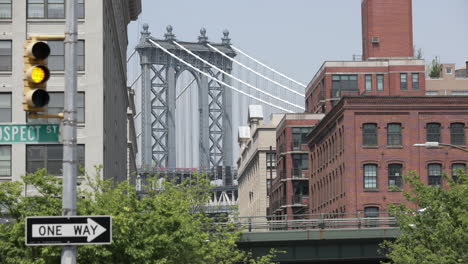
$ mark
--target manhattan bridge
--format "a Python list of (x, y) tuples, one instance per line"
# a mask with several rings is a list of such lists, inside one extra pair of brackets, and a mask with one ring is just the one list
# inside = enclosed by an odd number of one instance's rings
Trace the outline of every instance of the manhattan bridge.
[(138, 174), (141, 179), (150, 174), (167, 175), (180, 178), (188, 177), (195, 172), (207, 173), (215, 186), (210, 205), (228, 208), (237, 204), (237, 173), (234, 159), (238, 156), (237, 134), (239, 126), (246, 125), (249, 105), (253, 104), (262, 105), (266, 122), (272, 113), (283, 113), (304, 112), (304, 95), (305, 85), (266, 65), (235, 46), (230, 39), (228, 29), (223, 32), (220, 42), (212, 41), (208, 38), (206, 29), (202, 28), (197, 41), (191, 42), (178, 40), (171, 26), (167, 26), (167, 31), (161, 39), (151, 35), (148, 25), (144, 23), (139, 43), (128, 57), (129, 70), (133, 64), (137, 70), (129, 71), (129, 85), (136, 97), (137, 113), (135, 120), (138, 143)]

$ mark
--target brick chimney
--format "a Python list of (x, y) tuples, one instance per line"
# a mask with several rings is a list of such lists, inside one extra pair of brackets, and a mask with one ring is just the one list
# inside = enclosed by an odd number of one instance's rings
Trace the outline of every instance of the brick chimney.
[(362, 33), (363, 55), (363, 60), (371, 60), (389, 58), (411, 58), (414, 56), (413, 45), (412, 10), (412, 0), (362, 0)]

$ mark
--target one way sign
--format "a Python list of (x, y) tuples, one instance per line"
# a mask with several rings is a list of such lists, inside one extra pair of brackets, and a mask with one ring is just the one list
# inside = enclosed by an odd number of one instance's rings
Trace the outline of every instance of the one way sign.
[(103, 244), (110, 244), (112, 241), (112, 220), (110, 216), (72, 216), (68, 217), (26, 217), (26, 245), (31, 246), (54, 245), (80, 245)]

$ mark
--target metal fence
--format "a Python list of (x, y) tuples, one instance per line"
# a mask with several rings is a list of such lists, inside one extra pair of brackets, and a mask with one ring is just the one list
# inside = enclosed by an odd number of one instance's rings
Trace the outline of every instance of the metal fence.
[[(351, 228), (368, 228), (391, 227), (396, 227), (396, 221), (394, 217), (390, 216), (386, 212), (382, 212), (376, 217), (366, 217), (363, 212), (358, 212), (356, 213), (345, 213), (315, 214), (293, 215), (265, 216), (239, 217), (231, 218), (229, 224), (234, 224), (245, 232), (260, 231), (275, 231), (282, 230), (305, 229), (328, 229)], [(217, 223), (220, 224), (226, 224), (228, 223)]]

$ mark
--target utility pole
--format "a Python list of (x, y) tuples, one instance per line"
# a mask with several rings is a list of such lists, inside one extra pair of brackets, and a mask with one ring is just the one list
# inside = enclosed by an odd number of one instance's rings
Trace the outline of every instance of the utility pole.
[[(77, 21), (76, 10), (77, 0), (66, 0), (66, 20), (65, 39), (64, 43), (65, 49), (65, 76), (64, 107), (64, 118), (62, 122), (63, 156), (63, 183), (62, 206), (62, 216), (73, 216), (77, 214), (77, 138), (76, 115), (77, 69), (76, 49), (77, 39)], [(66, 246), (62, 247), (61, 264), (76, 264), (77, 250), (77, 246)]]

